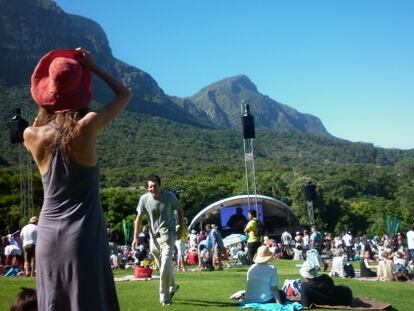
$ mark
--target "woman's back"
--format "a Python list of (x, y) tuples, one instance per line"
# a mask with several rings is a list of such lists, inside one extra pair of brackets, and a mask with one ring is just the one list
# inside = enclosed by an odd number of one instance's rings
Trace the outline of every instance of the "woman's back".
[[(38, 225), (38, 237), (36, 250), (37, 264), (36, 269), (39, 310), (119, 310), (113, 277), (110, 267), (106, 228), (99, 193), (99, 171), (96, 162), (96, 139), (99, 132), (121, 112), (131, 98), (131, 93), (121, 84), (97, 66), (86, 50), (54, 50), (45, 55), (39, 62), (32, 76), (32, 95), (40, 110), (33, 126), (26, 129), (24, 133), (25, 146), (32, 154), (42, 176), (44, 191), (44, 200)], [(86, 113), (91, 97), (91, 76), (92, 72), (104, 81), (115, 92), (112, 100), (99, 111)]]
[(266, 302), (273, 298), (272, 297), (271, 287), (277, 287), (278, 283), (278, 277), (277, 272), (274, 266), (267, 264), (253, 264), (249, 269), (247, 275), (247, 286), (245, 296), (245, 303), (254, 302)]

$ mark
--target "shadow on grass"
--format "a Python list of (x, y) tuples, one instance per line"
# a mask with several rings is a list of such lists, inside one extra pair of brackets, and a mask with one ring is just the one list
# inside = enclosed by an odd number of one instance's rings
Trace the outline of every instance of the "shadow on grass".
[(229, 307), (236, 307), (240, 306), (236, 303), (232, 302), (223, 302), (207, 300), (191, 299), (177, 299), (176, 302), (183, 305), (203, 306), (205, 307), (209, 306), (224, 307), (222, 308)]

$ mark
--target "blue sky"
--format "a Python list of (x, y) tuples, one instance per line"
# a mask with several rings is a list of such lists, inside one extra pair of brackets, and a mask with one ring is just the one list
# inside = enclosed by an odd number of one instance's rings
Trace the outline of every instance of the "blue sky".
[(99, 23), (106, 33), (115, 57), (149, 73), (167, 94), (183, 97), (192, 95), (204, 86), (224, 78), (245, 73), (256, 85), (260, 92), (303, 113), (309, 113), (319, 117), (330, 133), (345, 140), (369, 142), (381, 147), (406, 149), (414, 147), (414, 121), (414, 1), (406, 0), (210, 0), (122, 0), (118, 1), (100, 0), (56, 0), (57, 4), (66, 12), (87, 17)]

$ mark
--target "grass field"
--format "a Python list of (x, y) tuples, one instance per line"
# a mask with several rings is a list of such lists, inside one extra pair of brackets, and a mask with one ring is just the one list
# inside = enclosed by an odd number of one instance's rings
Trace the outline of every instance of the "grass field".
[[(233, 301), (227, 298), (233, 293), (245, 287), (247, 267), (230, 267), (223, 271), (205, 272), (175, 272), (176, 279), (181, 288), (174, 298), (173, 305), (165, 308), (169, 310), (191, 311), (198, 310), (240, 310), (239, 306)], [(363, 297), (388, 303), (392, 305), (392, 310), (407, 311), (414, 310), (414, 283), (398, 282), (377, 282), (335, 278), (335, 284), (344, 284), (351, 288), (355, 296)], [(158, 302), (158, 281), (154, 281), (117, 282), (116, 284), (121, 310), (141, 310), (147, 311), (163, 309)], [(35, 278), (17, 277), (0, 277), (0, 311), (8, 310), (11, 302), (22, 286), (35, 288)], [(299, 278), (297, 262), (289, 260), (274, 260), (279, 273), (279, 285), (281, 286), (285, 279), (294, 279)], [(120, 270), (115, 272), (116, 277), (132, 274), (132, 270)]]

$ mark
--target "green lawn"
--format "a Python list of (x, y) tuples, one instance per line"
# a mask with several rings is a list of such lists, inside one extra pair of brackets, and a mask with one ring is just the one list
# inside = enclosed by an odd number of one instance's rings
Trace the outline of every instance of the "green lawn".
[[(240, 310), (236, 303), (228, 299), (230, 295), (240, 289), (244, 289), (247, 267), (231, 267), (223, 271), (205, 272), (176, 272), (176, 279), (180, 286), (180, 290), (174, 298), (174, 304), (167, 309), (171, 310)], [(414, 310), (414, 284), (399, 282), (374, 282), (335, 278), (335, 284), (344, 284), (350, 287), (355, 295), (389, 303), (393, 306), (393, 310), (406, 311)], [(116, 287), (122, 310), (160, 310), (161, 308), (158, 302), (158, 289), (159, 281), (116, 282)], [(35, 282), (33, 278), (17, 277), (0, 277), (0, 310), (8, 310), (11, 302), (21, 287), (35, 287)], [(294, 279), (299, 278), (297, 262), (289, 260), (277, 260), (273, 262), (277, 267), (279, 274), (279, 284), (282, 285), (285, 279)], [(132, 270), (122, 270), (114, 272), (117, 277), (133, 273)]]

